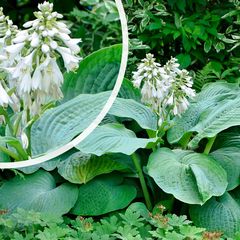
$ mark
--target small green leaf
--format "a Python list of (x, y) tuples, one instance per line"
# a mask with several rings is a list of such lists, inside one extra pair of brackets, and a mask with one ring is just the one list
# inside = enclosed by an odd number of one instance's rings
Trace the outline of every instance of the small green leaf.
[(212, 41), (211, 40), (207, 40), (208, 41), (205, 41), (204, 46), (204, 50), (207, 54), (211, 49), (212, 47)]
[(191, 56), (188, 54), (180, 54), (175, 57), (177, 58), (179, 63), (182, 69), (183, 68), (187, 68), (190, 64), (191, 66)]
[(225, 49), (225, 46), (223, 42), (219, 42), (214, 46), (218, 54), (219, 51), (220, 53), (220, 51)]

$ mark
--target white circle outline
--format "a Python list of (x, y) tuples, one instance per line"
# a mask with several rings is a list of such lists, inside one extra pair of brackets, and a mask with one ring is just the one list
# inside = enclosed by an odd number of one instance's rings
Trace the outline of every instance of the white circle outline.
[(95, 119), (81, 134), (65, 145), (43, 156), (23, 161), (7, 163), (0, 163), (0, 169), (14, 169), (18, 168), (31, 166), (39, 164), (50, 160), (61, 155), (71, 149), (77, 145), (87, 137), (100, 123), (109, 111), (117, 96), (123, 81), (127, 65), (128, 55), (128, 32), (127, 21), (122, 2), (121, 0), (115, 0), (116, 5), (119, 13), (121, 25), (122, 33), (122, 53), (120, 69), (116, 83), (110, 97), (100, 113)]

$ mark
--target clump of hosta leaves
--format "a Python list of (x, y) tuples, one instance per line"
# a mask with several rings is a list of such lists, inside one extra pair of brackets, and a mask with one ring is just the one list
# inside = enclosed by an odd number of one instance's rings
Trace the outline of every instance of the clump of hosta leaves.
[(191, 222), (187, 220), (186, 216), (178, 216), (169, 214), (164, 215), (162, 211), (158, 211), (158, 213), (150, 214), (142, 203), (134, 203), (125, 211), (112, 214), (97, 221), (92, 218), (85, 218), (80, 216), (73, 220), (67, 217), (61, 218), (63, 217), (50, 216), (46, 214), (31, 211), (27, 211), (20, 209), (15, 213), (8, 215), (6, 211), (1, 211), (0, 222), (0, 239), (6, 240), (29, 239), (80, 239), (113, 240), (117, 239), (128, 240), (143, 240), (141, 239), (152, 240), (158, 239), (167, 240), (177, 239), (206, 240), (220, 240), (222, 234), (215, 232), (216, 233), (205, 232), (205, 229), (193, 226)]
[(190, 76), (188, 71), (184, 69), (180, 69), (176, 58), (172, 58), (163, 66), (156, 62), (154, 56), (151, 54), (147, 54), (146, 56), (138, 66), (137, 71), (133, 73), (133, 83), (136, 88), (141, 88), (142, 98), (142, 102), (150, 106), (159, 116), (159, 126), (161, 126), (164, 121), (170, 120), (173, 116), (180, 115), (188, 108), (189, 104), (188, 99), (195, 97), (195, 92), (192, 88), (193, 82), (192, 78)]

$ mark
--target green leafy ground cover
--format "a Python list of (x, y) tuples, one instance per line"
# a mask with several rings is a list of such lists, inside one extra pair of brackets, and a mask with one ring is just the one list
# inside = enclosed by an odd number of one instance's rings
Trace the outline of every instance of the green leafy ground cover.
[[(0, 221), (1, 235), (2, 239), (166, 239), (213, 239), (239, 239), (240, 223), (240, 134), (239, 37), (238, 33), (240, 10), (239, 1), (156, 1), (128, 1), (124, 2), (128, 16), (131, 48), (128, 69), (119, 96), (104, 120), (90, 136), (72, 150), (46, 163), (13, 171), (5, 170), (0, 172), (0, 206), (2, 210)], [(0, 141), (1, 149), (0, 162), (26, 160), (26, 155), (38, 156), (64, 145), (84, 130), (100, 112), (113, 87), (117, 77), (121, 58), (121, 34), (116, 7), (112, 1), (97, 1), (69, 1), (68, 5), (55, 1), (56, 10), (63, 12), (75, 36), (82, 37), (82, 60), (77, 71), (64, 74), (64, 82), (62, 87), (63, 99), (43, 108), (41, 115), (35, 118), (27, 128), (31, 137), (30, 149), (25, 150), (18, 136), (11, 135), (8, 123), (1, 124)], [(191, 73), (197, 94), (181, 117), (177, 116), (170, 121), (170, 125), (158, 129), (158, 114), (141, 102), (141, 91), (132, 85), (132, 71), (137, 69), (136, 64), (149, 52), (153, 53), (162, 66), (172, 55), (177, 58), (182, 68), (187, 68)], [(14, 10), (10, 4), (3, 5), (15, 21), (23, 22), (32, 18), (32, 11), (37, 5), (31, 1), (16, 1)], [(8, 109), (1, 108), (4, 114), (8, 113), (14, 128), (18, 126), (15, 114)], [(166, 214), (162, 212), (161, 205), (166, 206)], [(143, 202), (147, 205), (150, 215)]]

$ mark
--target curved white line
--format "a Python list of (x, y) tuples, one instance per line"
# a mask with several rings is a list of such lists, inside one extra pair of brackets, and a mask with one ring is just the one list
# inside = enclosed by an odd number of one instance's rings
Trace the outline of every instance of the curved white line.
[(122, 2), (121, 0), (115, 0), (115, 1), (120, 17), (122, 32), (122, 41), (123, 45), (121, 63), (119, 72), (117, 80), (111, 95), (108, 100), (106, 104), (100, 113), (96, 118), (82, 133), (67, 144), (63, 146), (58, 149), (46, 154), (46, 155), (31, 159), (24, 161), (15, 162), (7, 163), (0, 163), (0, 169), (11, 169), (31, 166), (45, 162), (59, 156), (77, 145), (82, 141), (96, 128), (106, 115), (110, 109), (116, 98), (121, 87), (124, 77), (127, 65), (128, 55), (128, 32), (127, 21)]

